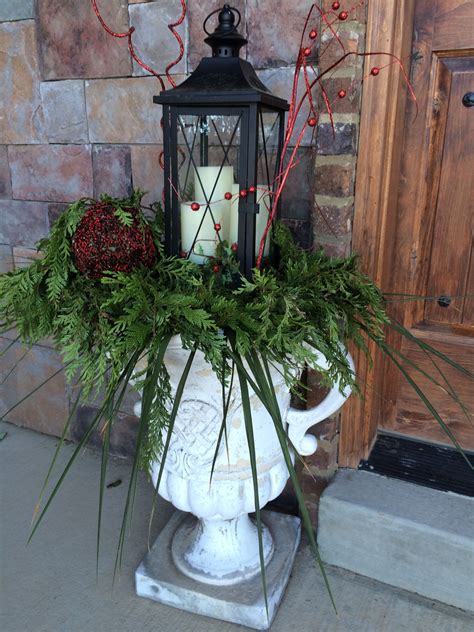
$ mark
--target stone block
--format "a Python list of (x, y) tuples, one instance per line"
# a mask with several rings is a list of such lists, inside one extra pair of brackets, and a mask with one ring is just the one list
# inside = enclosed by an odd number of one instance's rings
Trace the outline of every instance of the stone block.
[(14, 266), (13, 262), (13, 258), (12, 247), (7, 244), (0, 244), (0, 273), (4, 273), (13, 270)]
[[(167, 65), (176, 59), (179, 54), (179, 45), (168, 28), (168, 24), (175, 22), (181, 13), (181, 0), (163, 0), (156, 2), (135, 4), (129, 7), (130, 25), (135, 27), (135, 32), (133, 36), (133, 44), (140, 59), (157, 72), (163, 73)], [(186, 46), (183, 58), (172, 70), (173, 74), (185, 72), (186, 56)], [(133, 60), (133, 74), (138, 76), (150, 74)], [(176, 29), (185, 44), (186, 41), (186, 21)]]
[(34, 0), (0, 0), (0, 22), (14, 21), (30, 19), (34, 18)]
[[(17, 425), (27, 427), (39, 432), (56, 436), (61, 435), (68, 416), (68, 400), (64, 375), (60, 356), (56, 351), (42, 346), (35, 345), (25, 354), (26, 348), (16, 342), (8, 350), (2, 358), (2, 375), (0, 381), (0, 416)], [(5, 350), (10, 343), (5, 339), (0, 338), (0, 347)], [(28, 395), (30, 396), (7, 415), (7, 411)], [(43, 382), (58, 371), (57, 375), (46, 383)], [(43, 384), (34, 394), (29, 395), (36, 388)], [(6, 378), (5, 384), (1, 383)]]
[(42, 82), (40, 87), (47, 139), (51, 143), (86, 143), (88, 139), (88, 129), (85, 102), (84, 82), (79, 80), (66, 80), (64, 81)]
[(336, 64), (338, 64), (335, 70), (339, 72), (343, 69), (351, 68), (352, 70), (357, 66), (363, 65), (363, 59), (352, 54), (342, 61), (341, 60), (345, 53), (360, 53), (364, 52), (364, 34), (352, 29), (347, 30), (339, 30), (337, 34), (339, 38), (335, 38), (330, 31), (326, 31), (322, 36), (321, 41), (320, 66), (322, 70), (326, 69)]
[(348, 154), (355, 155), (357, 146), (357, 125), (354, 123), (348, 123), (336, 122), (334, 126), (334, 132), (330, 123), (323, 123), (318, 126), (317, 141), (317, 153), (321, 155), (335, 155)]
[(22, 246), (27, 247), (32, 247), (40, 239), (46, 236), (48, 231), (47, 204), (40, 202), (29, 202), (13, 200), (0, 200), (0, 243)]
[(50, 145), (36, 146), (18, 146), (9, 148), (9, 157), (12, 180), (13, 198), (27, 200), (40, 200), (58, 202), (69, 202), (82, 197), (89, 197), (93, 195), (91, 149), (90, 145)]
[(163, 171), (160, 166), (159, 159), (163, 147), (159, 145), (136, 145), (131, 147), (131, 154), (133, 178), (133, 184), (134, 188), (148, 192), (143, 199), (144, 203), (148, 205), (154, 202), (161, 202), (163, 189)]
[(8, 162), (8, 158), (7, 147), (4, 145), (0, 145), (0, 198), (11, 198), (11, 182), (10, 171)]
[[(126, 38), (119, 39), (110, 37), (100, 24), (89, 1), (85, 0), (37, 0), (37, 15), (38, 43), (42, 78), (46, 80), (123, 76), (131, 73), (131, 61)], [(100, 10), (105, 21), (114, 32), (126, 32), (128, 28), (128, 4), (123, 0), (110, 0), (100, 3)]]
[(39, 143), (45, 141), (43, 118), (39, 86), (39, 74), (34, 22), (29, 21), (7, 22), (0, 24), (0, 74), (1, 78), (0, 103), (0, 140), (6, 144)]
[[(333, 114), (343, 114), (347, 113), (354, 114), (359, 114), (360, 110), (361, 90), (361, 81), (353, 78), (335, 78), (324, 81), (324, 88), (327, 94), (331, 110)], [(321, 92), (318, 91), (317, 107), (319, 112), (328, 112), (327, 106)], [(339, 98), (338, 94), (340, 90), (345, 90), (347, 95), (343, 98)]]
[(329, 201), (324, 203), (319, 202), (316, 207), (313, 219), (313, 226), (316, 235), (320, 234), (330, 234), (337, 238), (350, 234), (352, 229), (353, 209), (353, 203), (345, 203), (341, 206), (329, 203)]
[(153, 77), (139, 77), (135, 78), (86, 81), (86, 98), (89, 126), (89, 136), (92, 143), (152, 143), (162, 143), (162, 133), (160, 123), (162, 116), (162, 107), (153, 103), (153, 96), (160, 92), (159, 82)]
[[(195, 69), (203, 57), (211, 57), (211, 49), (204, 41), (206, 35), (203, 30), (202, 26), (205, 19), (211, 12), (223, 5), (219, 5), (213, 0), (202, 0), (199, 2), (188, 2), (188, 37), (189, 41), (188, 48), (188, 72)], [(247, 36), (246, 27), (246, 0), (236, 0), (230, 4), (241, 12), (242, 18), (242, 22), (238, 29), (242, 35)], [(208, 29), (211, 33), (217, 24), (216, 18), (209, 20)], [(241, 51), (241, 57), (245, 59), (247, 55), (247, 49), (245, 46)]]
[[(117, 456), (130, 457), (134, 456), (138, 425), (138, 421), (136, 417), (132, 415), (128, 415), (122, 412), (118, 413), (111, 432), (110, 443), (110, 449), (111, 453)], [(78, 443), (81, 440), (95, 418), (99, 409), (95, 406), (87, 405), (80, 405), (77, 410), (75, 417), (72, 422), (71, 431), (71, 438)], [(105, 423), (102, 421), (99, 428), (92, 433), (89, 443), (89, 445), (100, 449), (103, 443), (102, 431)]]
[(316, 159), (315, 182), (315, 189), (317, 194), (322, 195), (342, 197), (354, 195), (355, 171), (355, 162), (349, 158), (335, 164), (319, 164)]
[(272, 0), (247, 0), (247, 19), (249, 43), (248, 48), (248, 58), (255, 68), (282, 67), (295, 64), (299, 54), (299, 43), (310, 5), (306, 3), (300, 3), (293, 0), (280, 0), (277, 6)]
[(41, 258), (42, 254), (35, 249), (30, 248), (26, 248), (15, 246), (13, 249), (13, 258), (15, 270), (16, 269), (28, 267), (35, 259)]
[(54, 222), (55, 222), (68, 206), (67, 204), (53, 203), (48, 205), (48, 217), (50, 228)]
[[(332, 9), (333, 0), (322, 0), (318, 3), (326, 14), (328, 19), (332, 23), (335, 19), (334, 28), (340, 25), (346, 25), (355, 22), (365, 23), (366, 19), (367, 1), (347, 3), (341, 2), (341, 6), (339, 10), (335, 12)], [(349, 14), (346, 21), (339, 21), (337, 17), (341, 11), (346, 10)]]
[(334, 235), (318, 234), (314, 234), (314, 249), (322, 249), (328, 256), (344, 258), (348, 256), (351, 252), (350, 235), (347, 235), (345, 239), (332, 236)]
[(286, 218), (282, 218), (283, 223), (289, 228), (295, 241), (301, 248), (308, 249), (312, 247), (313, 234), (310, 220), (298, 220)]
[(95, 145), (92, 153), (94, 186), (94, 197), (98, 198), (101, 194), (106, 193), (115, 197), (126, 197), (130, 195), (132, 190), (132, 178), (131, 155), (130, 147), (125, 145)]
[[(436, 490), (368, 472), (345, 469), (339, 471), (321, 499), (318, 541), (322, 558), (324, 562), (385, 583), (465, 610), (474, 611), (474, 595), (472, 589), (472, 570), (474, 566), (474, 544), (472, 526), (474, 511), (474, 499), (463, 495)], [(451, 630), (456, 625), (448, 624), (439, 626), (432, 624), (429, 629), (440, 627)], [(394, 629), (400, 629), (397, 623)]]

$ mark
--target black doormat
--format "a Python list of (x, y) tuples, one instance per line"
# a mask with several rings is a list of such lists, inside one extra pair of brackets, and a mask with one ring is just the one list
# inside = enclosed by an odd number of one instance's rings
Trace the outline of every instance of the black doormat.
[[(474, 497), (474, 472), (469, 466), (461, 454), (455, 449), (384, 433), (379, 435), (368, 460), (360, 462), (358, 469), (403, 480), (412, 483), (444, 491), (449, 491), (468, 496)], [(474, 453), (465, 453), (470, 462), (474, 467)]]

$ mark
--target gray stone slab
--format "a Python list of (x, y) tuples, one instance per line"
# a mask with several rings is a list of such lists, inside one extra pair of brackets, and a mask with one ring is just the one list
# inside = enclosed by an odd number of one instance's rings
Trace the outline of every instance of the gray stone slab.
[(339, 470), (334, 481), (323, 494), (320, 505), (318, 540), (322, 557), (326, 562), (372, 578), (466, 610), (474, 610), (474, 499), (423, 487), (369, 473), (350, 470)]
[(49, 143), (79, 143), (88, 142), (88, 128), (85, 101), (84, 81), (80, 80), (57, 81), (41, 82), (40, 89), (47, 137)]
[(160, 534), (152, 548), (138, 568), (136, 574), (136, 589), (138, 595), (187, 611), (243, 625), (260, 630), (269, 629), (283, 597), (293, 565), (301, 534), (300, 522), (298, 518), (264, 510), (262, 518), (272, 535), (275, 551), (266, 568), (266, 583), (268, 603), (268, 619), (267, 616), (262, 581), (260, 574), (253, 578), (230, 586), (218, 586), (201, 583), (183, 575), (176, 567), (172, 559), (172, 540), (178, 528), (187, 519), (187, 515), (177, 511)]
[(0, 21), (14, 21), (34, 18), (34, 0), (0, 0)]

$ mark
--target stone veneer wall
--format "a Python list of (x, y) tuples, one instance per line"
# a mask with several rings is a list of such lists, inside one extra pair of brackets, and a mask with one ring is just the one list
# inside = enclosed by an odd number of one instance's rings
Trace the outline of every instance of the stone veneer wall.
[[(119, 196), (127, 194), (133, 186), (149, 191), (146, 201), (159, 199), (163, 182), (157, 160), (161, 150), (160, 107), (152, 105), (152, 96), (159, 91), (159, 84), (130, 59), (126, 41), (112, 39), (101, 29), (88, 0), (0, 0), (0, 271), (25, 265), (35, 254), (34, 243), (48, 233), (49, 226), (68, 203), (82, 196), (97, 196), (104, 192)], [(307, 139), (299, 151), (300, 165), (289, 180), (283, 213), (302, 246), (320, 245), (333, 254), (346, 255), (350, 250), (360, 97), (361, 64), (347, 61), (324, 85), (331, 96), (344, 86), (349, 94), (345, 100), (335, 100), (335, 139), (326, 113), (321, 115), (316, 145)], [(288, 0), (234, 0), (245, 19), (250, 44), (244, 52), (265, 84), (277, 94), (288, 98), (301, 28), (311, 3)], [(177, 47), (165, 25), (179, 15), (179, 1), (102, 0), (98, 3), (108, 24), (116, 31), (126, 31), (131, 24), (137, 28), (134, 41), (142, 59), (160, 71), (175, 57)], [(60, 434), (74, 396), (61, 373), (8, 415), (8, 421), (54, 435)], [(0, 414), (61, 366), (60, 358), (47, 340), (33, 347), (8, 378), (3, 388)], [(303, 478), (312, 507), (337, 465), (337, 418), (322, 423), (316, 430), (321, 442), (317, 455), (308, 461), (309, 474)], [(207, 54), (202, 31), (203, 18), (221, 3), (209, 0), (189, 0), (185, 31), (186, 55), (177, 68), (177, 83), (196, 66), (201, 57)], [(131, 452), (136, 422), (131, 410), (136, 396), (130, 395), (112, 440), (114, 452), (125, 455)], [(340, 35), (349, 51), (363, 50), (366, 11), (360, 7), (340, 27)], [(79, 438), (95, 409), (92, 404), (79, 410), (72, 425), (71, 439)], [(2, 360), (3, 375), (24, 353), (18, 345), (13, 343)], [(336, 50), (331, 47), (325, 56), (327, 65)], [(1, 347), (6, 348), (12, 340), (0, 339)]]

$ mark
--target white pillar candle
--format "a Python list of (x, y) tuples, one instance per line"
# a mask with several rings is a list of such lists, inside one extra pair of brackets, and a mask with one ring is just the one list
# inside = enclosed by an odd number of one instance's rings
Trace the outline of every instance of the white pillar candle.
[[(201, 227), (200, 227), (206, 208), (206, 202), (197, 202), (201, 206), (197, 211), (192, 210), (191, 205), (194, 202), (181, 203), (181, 212), (180, 216), (181, 226), (181, 242), (182, 248), (186, 253), (190, 252), (194, 241), (194, 247), (189, 258), (196, 263), (201, 264), (205, 263), (208, 256), (214, 256), (217, 245), (219, 241), (219, 237), (215, 229), (215, 223), (221, 223), (227, 220), (229, 214), (228, 209), (229, 203), (223, 204), (217, 204), (213, 206), (213, 212), (214, 222), (208, 210), (203, 220)], [(221, 230), (219, 234), (222, 240), (223, 239)]]
[(233, 166), (220, 167), (216, 166), (203, 166), (197, 168), (195, 172), (195, 199), (206, 200), (210, 201), (211, 210), (216, 222), (221, 224), (221, 239), (225, 240), (229, 239), (229, 228), (230, 202), (225, 199), (225, 193), (230, 192), (232, 188), (233, 180)]
[(239, 198), (239, 193), (240, 189), (238, 184), (233, 183), (230, 190), (232, 194), (232, 198), (230, 206), (230, 219), (229, 238), (229, 242), (231, 245), (238, 242), (238, 220), (239, 216), (238, 212)]
[[(258, 255), (261, 240), (266, 227), (269, 215), (268, 207), (270, 208), (271, 202), (268, 187), (262, 184), (258, 184), (256, 198), (258, 204), (260, 205), (259, 212), (256, 217), (256, 235), (255, 254)], [(232, 184), (232, 192), (233, 195), (231, 203), (229, 241), (231, 243), (238, 243), (238, 222), (239, 218), (238, 209), (240, 188), (238, 184)], [(264, 256), (268, 256), (270, 245), (270, 236), (267, 235), (264, 252)]]

